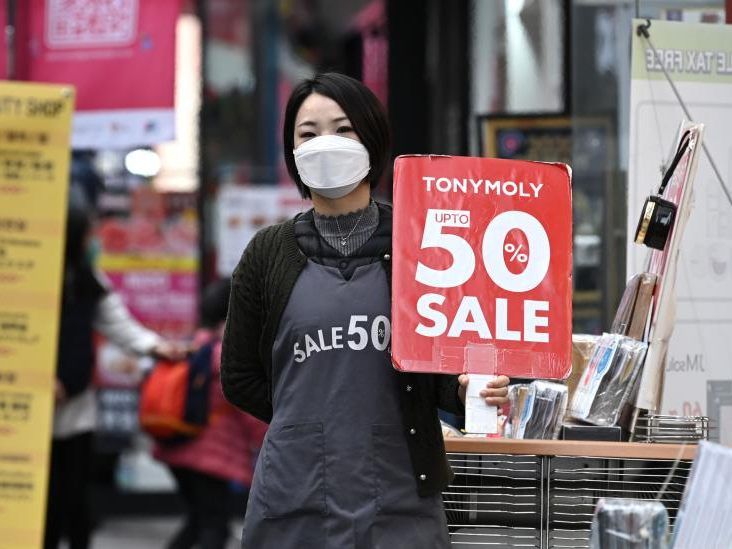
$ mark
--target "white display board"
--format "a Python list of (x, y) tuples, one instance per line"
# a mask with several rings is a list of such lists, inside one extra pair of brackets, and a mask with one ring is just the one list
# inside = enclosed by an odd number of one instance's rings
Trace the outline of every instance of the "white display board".
[(305, 211), (311, 207), (309, 201), (302, 200), (294, 184), (280, 185), (237, 185), (232, 184), (222, 186), (217, 197), (216, 205), (217, 247), (217, 273), (223, 277), (230, 276), (239, 261), (246, 246), (253, 236), (262, 228), (287, 220), (299, 212)]
[[(629, 277), (645, 268), (648, 250), (631, 242), (645, 197), (656, 191), (661, 179), (661, 166), (667, 162), (676, 139), (678, 127), (685, 115), (661, 69), (662, 64), (674, 82), (694, 121), (704, 124), (704, 141), (726, 184), (732, 183), (732, 26), (652, 21), (650, 39), (659, 54), (656, 58), (647, 41), (636, 35), (635, 29), (642, 21), (634, 21), (630, 122), (630, 144), (628, 174), (628, 234), (627, 273)], [(670, 342), (665, 371), (665, 382), (661, 412), (688, 415), (708, 415), (716, 423), (711, 439), (729, 441), (732, 425), (729, 410), (732, 403), (732, 210), (705, 155), (700, 155), (694, 193), (695, 204), (684, 233), (680, 251), (677, 279), (676, 327)]]

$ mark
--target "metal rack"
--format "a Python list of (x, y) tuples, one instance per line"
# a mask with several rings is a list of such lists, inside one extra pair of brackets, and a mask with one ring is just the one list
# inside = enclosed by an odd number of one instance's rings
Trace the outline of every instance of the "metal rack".
[(453, 547), (473, 547), (477, 545), (489, 547), (539, 547), (541, 530), (540, 519), (543, 513), (543, 492), (541, 488), (544, 475), (541, 462), (532, 456), (491, 455), (487, 454), (450, 454), (449, 459), (456, 476), (452, 484), (443, 494), (443, 498)]
[(709, 418), (705, 416), (680, 416), (645, 414), (639, 416), (634, 427), (634, 434), (635, 440), (642, 442), (667, 443), (697, 442), (701, 440), (709, 440)]
[(560, 441), (521, 441), (461, 439), (447, 439), (446, 444), (450, 462), (457, 476), (443, 495), (452, 544), (452, 548), (468, 549), (490, 547), (550, 549), (589, 548), (590, 527), (596, 502), (603, 497), (620, 497), (640, 499), (655, 498), (662, 491), (661, 500), (669, 511), (672, 526), (676, 516), (695, 450), (694, 446)]

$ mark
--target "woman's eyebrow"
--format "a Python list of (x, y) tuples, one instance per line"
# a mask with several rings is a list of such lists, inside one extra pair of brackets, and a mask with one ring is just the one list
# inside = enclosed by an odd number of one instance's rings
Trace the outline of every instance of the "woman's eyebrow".
[(306, 126), (316, 126), (316, 123), (312, 121), (308, 120), (306, 120), (297, 125), (297, 127)]
[(340, 116), (342, 117), (338, 117), (332, 120), (333, 123), (335, 123), (343, 121), (348, 121), (348, 117), (346, 116)]

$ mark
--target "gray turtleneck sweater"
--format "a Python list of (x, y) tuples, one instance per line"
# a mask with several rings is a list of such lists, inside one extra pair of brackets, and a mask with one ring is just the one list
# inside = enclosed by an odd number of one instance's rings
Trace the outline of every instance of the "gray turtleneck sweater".
[[(366, 243), (376, 230), (379, 222), (379, 212), (376, 203), (372, 200), (366, 208), (345, 215), (333, 216), (325, 216), (314, 212), (314, 224), (319, 233), (326, 242), (344, 256), (349, 256)], [(344, 238), (346, 245), (341, 245)]]

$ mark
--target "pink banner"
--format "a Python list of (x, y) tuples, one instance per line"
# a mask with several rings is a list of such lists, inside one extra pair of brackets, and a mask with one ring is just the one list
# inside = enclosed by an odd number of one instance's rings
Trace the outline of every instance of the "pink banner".
[[(102, 251), (98, 264), (109, 279), (111, 287), (119, 294), (134, 317), (151, 330), (171, 340), (184, 341), (191, 338), (197, 326), (198, 302), (198, 234), (196, 216), (196, 195), (188, 193), (159, 193), (141, 186), (130, 196), (130, 210), (121, 215), (108, 216), (100, 221), (96, 232)], [(107, 387), (135, 387), (141, 377), (136, 358), (126, 355), (113, 345), (100, 338), (97, 366), (97, 385)]]
[(26, 51), (25, 63), (18, 65), (20, 79), (73, 84), (77, 89), (76, 109), (80, 111), (91, 110), (166, 107), (173, 107), (174, 89), (175, 29), (180, 7), (180, 0), (158, 0), (154, 2), (138, 0), (29, 0), (18, 14), (18, 21), (25, 21), (28, 27), (28, 42), (18, 47), (19, 61)]
[(143, 324), (159, 333), (176, 338), (188, 338), (194, 331), (196, 326), (197, 288), (197, 275), (193, 272), (170, 272), (153, 270), (149, 271), (112, 272), (107, 275), (116, 291), (121, 295), (131, 313)]
[[(16, 4), (16, 79), (75, 85), (77, 95), (72, 140), (73, 148), (129, 148), (156, 144), (175, 139), (174, 95), (176, 30), (181, 0), (25, 0)], [(1, 47), (3, 59), (7, 54), (4, 43)], [(5, 0), (0, 0), (3, 14)]]

